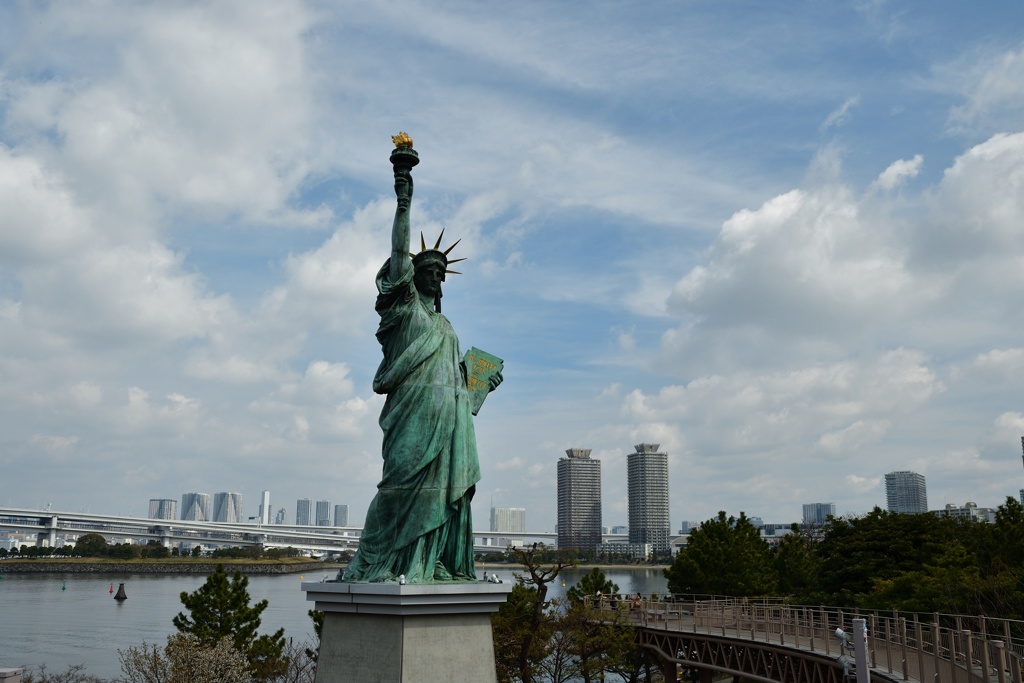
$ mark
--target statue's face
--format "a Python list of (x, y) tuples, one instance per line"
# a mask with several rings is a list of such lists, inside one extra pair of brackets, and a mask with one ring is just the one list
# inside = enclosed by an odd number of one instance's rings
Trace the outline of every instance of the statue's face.
[(441, 285), (445, 278), (445, 266), (437, 262), (428, 262), (416, 268), (414, 275), (414, 283), (419, 293), (434, 296), (440, 291)]

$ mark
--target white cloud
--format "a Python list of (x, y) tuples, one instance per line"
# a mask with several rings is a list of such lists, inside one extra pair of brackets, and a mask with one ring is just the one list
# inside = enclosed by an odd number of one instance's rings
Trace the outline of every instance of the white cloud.
[(1019, 125), (1019, 117), (1024, 108), (1024, 47), (992, 55), (984, 54), (980, 57), (962, 58), (938, 71), (938, 77), (952, 82), (961, 89), (966, 100), (963, 104), (953, 108), (950, 114), (950, 125), (955, 130), (984, 128), (990, 130), (994, 127)]
[(889, 191), (900, 185), (908, 178), (916, 177), (920, 171), (921, 166), (923, 162), (923, 155), (917, 154), (911, 159), (895, 161), (882, 172), (875, 181), (874, 185), (884, 191)]
[(848, 97), (836, 110), (829, 114), (821, 125), (821, 130), (825, 130), (832, 127), (839, 127), (844, 125), (851, 119), (851, 110), (860, 103), (860, 95)]

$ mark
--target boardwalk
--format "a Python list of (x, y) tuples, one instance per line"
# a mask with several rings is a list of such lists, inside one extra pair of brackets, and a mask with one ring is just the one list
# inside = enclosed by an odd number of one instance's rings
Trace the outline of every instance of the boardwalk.
[[(852, 662), (853, 652), (842, 651), (834, 630), (838, 628), (853, 634), (853, 618), (864, 618), (868, 629), (867, 651), (871, 681), (938, 683), (1023, 683), (1024, 622), (957, 615), (856, 612), (817, 606), (795, 606), (772, 600), (715, 598), (709, 599), (682, 599), (615, 603), (615, 609), (626, 610), (638, 628), (641, 645), (659, 655), (671, 676), (677, 665), (701, 668), (703, 680), (711, 681), (711, 672), (727, 673), (754, 681), (790, 683), (837, 683), (845, 680), (839, 658), (843, 653)], [(604, 603), (602, 609), (612, 609), (611, 603)]]

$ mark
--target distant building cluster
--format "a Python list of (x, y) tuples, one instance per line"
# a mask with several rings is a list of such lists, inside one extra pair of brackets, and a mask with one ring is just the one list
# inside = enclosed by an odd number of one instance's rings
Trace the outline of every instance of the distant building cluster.
[[(219, 492), (211, 496), (205, 493), (186, 493), (181, 496), (181, 520), (192, 521), (208, 521), (230, 523), (242, 523), (244, 520), (241, 493)], [(151, 499), (149, 517), (153, 519), (175, 519), (174, 509), (175, 501), (167, 499)]]
[[(237, 524), (255, 520), (260, 525), (288, 525), (288, 511), (283, 507), (274, 512), (271, 502), (269, 490), (263, 490), (257, 516), (245, 517), (243, 509), (243, 501), (241, 493), (223, 492), (212, 494), (192, 492), (182, 494), (179, 513), (178, 501), (171, 499), (150, 499), (148, 519), (217, 522)], [(298, 499), (296, 509), (296, 525), (345, 527), (349, 525), (349, 505), (332, 505), (328, 500), (320, 500), (315, 503), (310, 499)]]
[[(321, 500), (314, 502), (308, 498), (297, 499), (295, 524), (305, 526), (345, 527), (349, 524), (349, 505), (332, 505), (329, 500)], [(283, 510), (278, 515), (282, 515)]]

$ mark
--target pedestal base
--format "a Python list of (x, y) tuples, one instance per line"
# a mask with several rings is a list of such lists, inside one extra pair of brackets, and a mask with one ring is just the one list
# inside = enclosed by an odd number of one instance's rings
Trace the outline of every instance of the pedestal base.
[(318, 660), (316, 683), (448, 683), (452, 681), (496, 682), (490, 613), (495, 612), (511, 590), (512, 584), (481, 584), (427, 584), (423, 585), (308, 583), (301, 585), (307, 596), (325, 615)]

